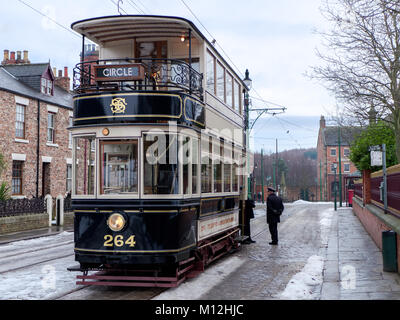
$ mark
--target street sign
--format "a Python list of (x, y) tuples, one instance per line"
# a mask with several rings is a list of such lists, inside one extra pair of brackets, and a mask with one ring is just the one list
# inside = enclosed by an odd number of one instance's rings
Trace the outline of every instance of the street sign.
[(382, 166), (383, 161), (382, 156), (382, 151), (378, 151), (372, 150), (370, 151), (371, 165), (372, 166)]

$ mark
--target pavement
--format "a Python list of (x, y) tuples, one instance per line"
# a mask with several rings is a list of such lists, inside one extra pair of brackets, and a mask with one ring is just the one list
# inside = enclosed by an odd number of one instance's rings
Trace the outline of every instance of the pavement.
[[(331, 217), (329, 226), (326, 230), (321, 222), (322, 214), (331, 205), (315, 206), (296, 206), (291, 209), (289, 204), (278, 228), (280, 237), (280, 242), (278, 246), (269, 246), (270, 237), (266, 227), (265, 215), (252, 220), (252, 237), (258, 242), (243, 247), (236, 256), (246, 262), (217, 286), (200, 298), (209, 300), (220, 299), (276, 300), (282, 299), (281, 294), (294, 276), (300, 272), (311, 256), (323, 257), (323, 279), (321, 283), (313, 287), (309, 299), (334, 300), (400, 300), (400, 273), (383, 272), (382, 253), (368, 234), (359, 220), (348, 207), (339, 208)], [(47, 236), (66, 231), (73, 231), (73, 227), (53, 227), (4, 235), (0, 235), (0, 245), (15, 241)], [(256, 209), (261, 210), (264, 205), (258, 204)]]
[(52, 227), (23, 231), (13, 233), (5, 234), (0, 235), (0, 245), (1, 245), (16, 241), (32, 239), (42, 237), (54, 235), (66, 231), (72, 232), (73, 230), (73, 226), (65, 226), (67, 227), (59, 226), (50, 226)]
[(400, 273), (384, 272), (383, 267), (382, 253), (375, 243), (366, 231), (360, 221), (353, 213), (351, 208), (338, 208), (337, 215), (333, 216), (328, 242), (324, 267), (324, 279), (321, 292), (321, 300), (400, 300)]

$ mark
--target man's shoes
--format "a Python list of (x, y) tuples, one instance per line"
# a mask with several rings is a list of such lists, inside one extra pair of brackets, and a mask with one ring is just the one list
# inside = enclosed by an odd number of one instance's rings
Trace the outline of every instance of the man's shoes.
[(245, 244), (249, 244), (257, 242), (253, 240), (249, 238), (250, 239), (247, 239), (241, 243)]
[(271, 242), (268, 244), (273, 245), (278, 245), (278, 242)]

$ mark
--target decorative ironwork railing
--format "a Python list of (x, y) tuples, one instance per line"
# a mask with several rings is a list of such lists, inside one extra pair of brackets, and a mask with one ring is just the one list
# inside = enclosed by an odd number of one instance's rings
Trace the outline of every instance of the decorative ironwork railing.
[[(83, 93), (97, 91), (127, 90), (138, 91), (155, 91), (164, 90), (171, 91), (176, 90), (195, 95), (203, 101), (203, 89), (202, 84), (204, 76), (192, 68), (189, 64), (182, 60), (170, 59), (128, 58), (123, 59), (113, 59), (86, 61), (82, 63), (78, 63), (73, 70), (73, 88), (76, 93)], [(119, 66), (122, 68), (131, 64), (139, 64), (144, 72), (143, 77), (138, 80), (133, 77), (129, 80), (129, 75), (122, 80), (115, 78), (107, 80), (103, 77), (96, 76), (96, 69), (109, 65), (114, 67)]]
[(12, 199), (5, 201), (0, 201), (0, 217), (8, 216), (12, 216), (24, 214), (38, 214), (46, 212), (46, 200), (42, 197), (37, 198), (33, 198), (29, 199), (26, 198), (22, 199)]

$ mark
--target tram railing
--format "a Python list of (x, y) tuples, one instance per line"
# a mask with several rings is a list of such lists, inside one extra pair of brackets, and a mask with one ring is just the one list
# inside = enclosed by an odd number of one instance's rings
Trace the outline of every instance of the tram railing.
[[(195, 70), (185, 61), (173, 59), (128, 58), (122, 59), (113, 59), (85, 61), (76, 65), (73, 71), (73, 88), (76, 93), (84, 93), (98, 91), (111, 91), (115, 90), (122, 91), (182, 91), (189, 94), (195, 95), (203, 101), (203, 75)], [(96, 74), (96, 68), (107, 65), (114, 66), (118, 65), (122, 67), (130, 64), (138, 64), (143, 68), (144, 72), (143, 78), (139, 80), (119, 80), (115, 78), (111, 80), (99, 79)]]

